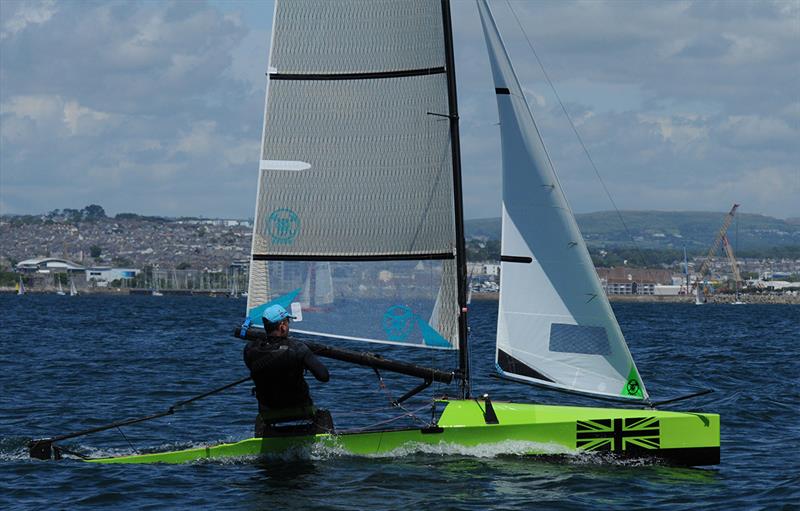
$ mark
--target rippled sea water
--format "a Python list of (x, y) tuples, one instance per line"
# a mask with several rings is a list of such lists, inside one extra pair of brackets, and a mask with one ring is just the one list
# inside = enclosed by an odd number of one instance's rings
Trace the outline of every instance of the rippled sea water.
[[(721, 413), (722, 426), (722, 464), (714, 468), (694, 469), (632, 463), (600, 463), (590, 457), (576, 457), (560, 464), (517, 456), (525, 447), (512, 444), (472, 449), (432, 449), (427, 452), (397, 452), (381, 457), (357, 457), (313, 449), (271, 458), (249, 458), (178, 465), (100, 466), (69, 459), (49, 463), (28, 459), (26, 444), (30, 440), (165, 410), (173, 403), (247, 375), (241, 359), (242, 343), (229, 334), (243, 316), (244, 300), (205, 297), (89, 296), (28, 295), (21, 297), (0, 294), (0, 509), (69, 509), (77, 507), (128, 509), (194, 508), (199, 509), (539, 509), (604, 508), (689, 509), (796, 508), (800, 500), (800, 425), (797, 418), (800, 411), (800, 307), (789, 305), (616, 304), (614, 308), (648, 390), (656, 401), (710, 386), (717, 392), (670, 408)], [(190, 406), (173, 416), (123, 428), (127, 441), (117, 430), (64, 442), (70, 448), (95, 456), (128, 453), (132, 449), (168, 449), (233, 441), (251, 436), (255, 403), (246, 384)], [(362, 427), (396, 416), (386, 403), (415, 385), (415, 380), (384, 373), (386, 389), (381, 389), (372, 370), (327, 360), (333, 378), (329, 384), (311, 383), (317, 404), (331, 409), (338, 428)], [(594, 404), (590, 400), (492, 379), (496, 302), (477, 302), (470, 315), (474, 393), (490, 392), (494, 399), (557, 404)], [(354, 345), (446, 368), (455, 363), (454, 354)], [(423, 406), (434, 392), (455, 394), (456, 389), (439, 386), (407, 405), (408, 410)]]

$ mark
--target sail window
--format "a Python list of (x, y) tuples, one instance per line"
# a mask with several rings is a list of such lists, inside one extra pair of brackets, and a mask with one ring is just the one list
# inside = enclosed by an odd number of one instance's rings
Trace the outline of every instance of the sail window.
[(611, 355), (611, 348), (605, 328), (601, 327), (580, 325), (552, 323), (550, 331), (550, 339), (549, 348), (551, 352), (575, 353), (606, 356)]

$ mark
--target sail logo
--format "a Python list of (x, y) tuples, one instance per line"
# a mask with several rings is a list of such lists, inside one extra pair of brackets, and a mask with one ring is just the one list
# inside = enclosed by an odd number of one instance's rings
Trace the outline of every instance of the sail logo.
[(596, 419), (594, 420), (576, 421), (576, 448), (588, 451), (608, 451), (619, 453), (626, 451), (634, 451), (660, 448), (660, 424), (659, 419), (652, 417), (639, 417), (637, 418)]
[(278, 244), (291, 244), (295, 239), (299, 233), (301, 224), (299, 217), (295, 212), (287, 208), (281, 208), (273, 211), (270, 215), (267, 222), (267, 230), (273, 243)]
[[(403, 305), (394, 305), (387, 309), (382, 318), (382, 327), (389, 341), (408, 343), (418, 343), (418, 340), (408, 339), (415, 330), (421, 337), (421, 344), (430, 347), (452, 349), (453, 347), (450, 341), (442, 336), (439, 332), (423, 319), (412, 311), (412, 309)], [(414, 328), (416, 324), (417, 329)]]
[(411, 309), (405, 306), (399, 305), (395, 305), (388, 308), (383, 316), (382, 325), (388, 339), (392, 341), (405, 341), (408, 337), (414, 324), (415, 316)]

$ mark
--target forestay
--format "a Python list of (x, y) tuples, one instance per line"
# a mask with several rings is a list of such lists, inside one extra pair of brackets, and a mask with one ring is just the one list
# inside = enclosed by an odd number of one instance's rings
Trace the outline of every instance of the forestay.
[(641, 400), (647, 395), (618, 324), (597, 276), (587, 249), (565, 197), (512, 67), (486, 1), (479, 0), (478, 4), (494, 78), (501, 130), (503, 173), (501, 284), (497, 338), (497, 369), (504, 376), (518, 380), (561, 389), (606, 397)]
[(253, 240), (247, 314), (258, 324), (265, 303), (304, 304), (303, 319), (293, 330), (342, 338), (450, 349), (458, 348), (455, 211), (443, 11), (439, 2), (378, 0), (362, 1), (296, 0), (276, 3)]

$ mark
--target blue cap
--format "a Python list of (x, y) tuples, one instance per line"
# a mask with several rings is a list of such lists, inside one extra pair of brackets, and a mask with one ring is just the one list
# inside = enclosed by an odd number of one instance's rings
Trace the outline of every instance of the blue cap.
[(286, 319), (297, 319), (288, 313), (284, 307), (278, 304), (275, 304), (268, 307), (263, 311), (262, 318), (266, 321), (270, 323), (278, 323)]

